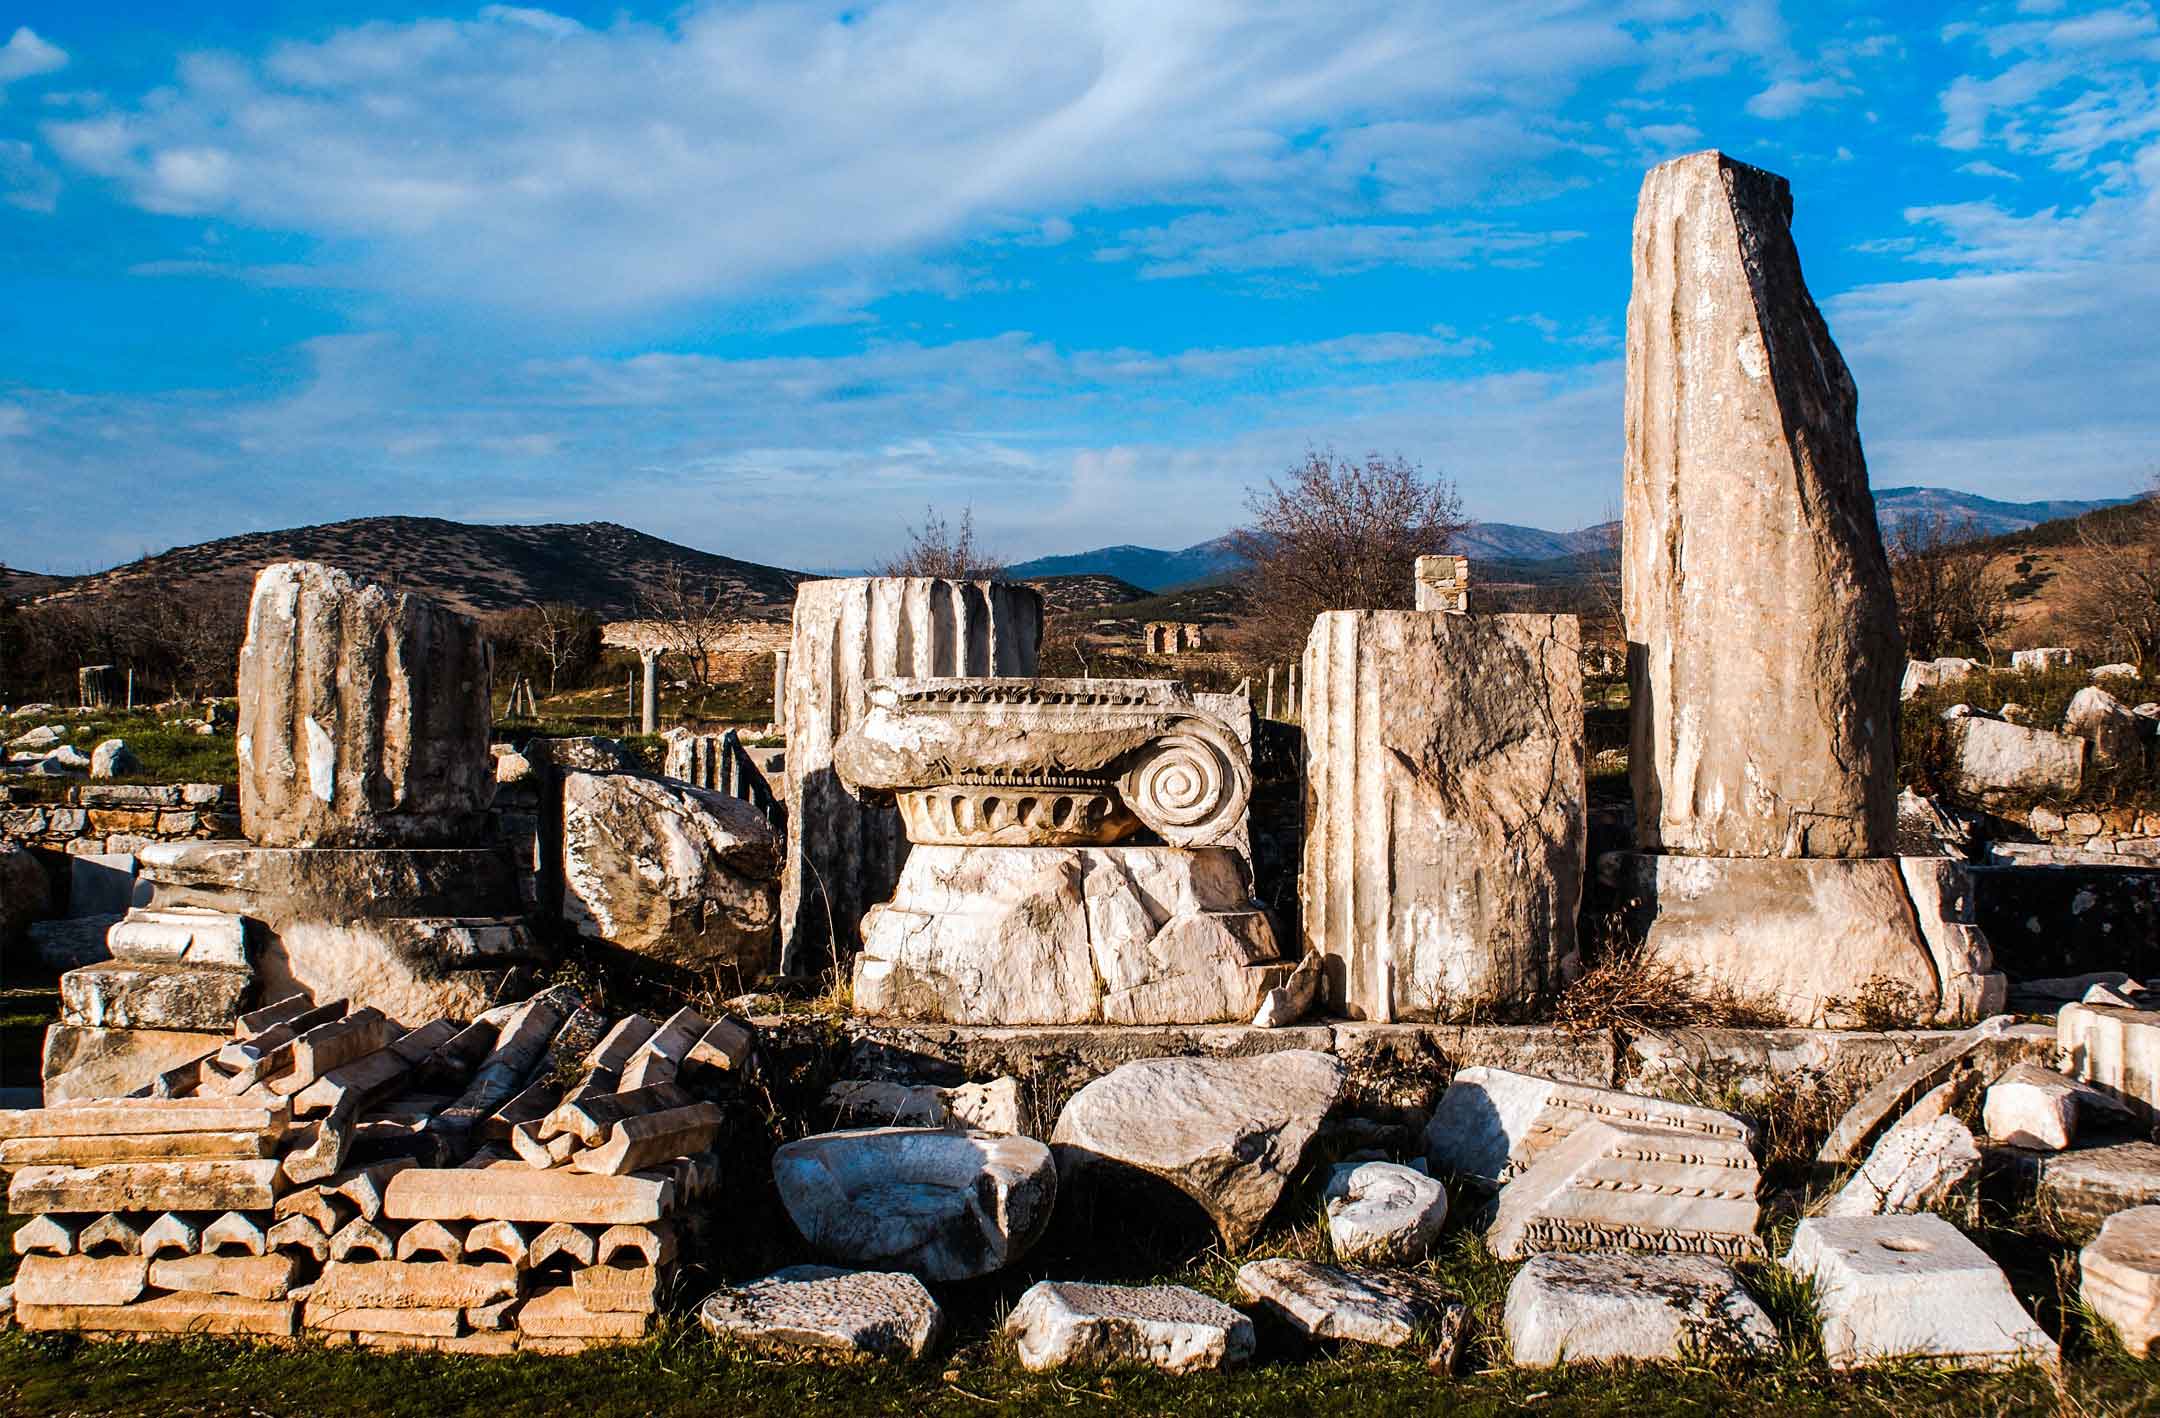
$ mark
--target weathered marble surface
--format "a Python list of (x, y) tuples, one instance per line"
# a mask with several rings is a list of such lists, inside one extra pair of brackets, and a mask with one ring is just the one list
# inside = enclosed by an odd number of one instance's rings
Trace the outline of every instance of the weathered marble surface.
[(1622, 570), (1634, 720), (1630, 765), (1642, 849), (1728, 857), (1879, 857), (1893, 852), (1898, 688), (1905, 661), (1889, 574), (1857, 428), (1857, 388), (1804, 282), (1790, 230), (1793, 202), (1785, 179), (1709, 150), (1664, 162), (1645, 175), (1635, 216), (1633, 286), (1628, 310)]
[(1306, 952), (1322, 955), (1330, 1006), (1354, 1018), (1384, 1021), (1516, 1014), (1570, 979), (1578, 967), (1576, 921), (1584, 868), (1586, 799), (1579, 628), (1573, 616), (1337, 611), (1318, 616), (1304, 651), (1303, 707), (1307, 770), (1302, 906)]

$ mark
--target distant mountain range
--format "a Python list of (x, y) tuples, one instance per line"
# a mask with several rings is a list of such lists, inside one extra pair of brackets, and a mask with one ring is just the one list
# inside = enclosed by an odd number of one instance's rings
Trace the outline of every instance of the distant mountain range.
[[(1016, 579), (1093, 573), (1111, 575), (1156, 593), (1216, 579), (1233, 573), (1241, 566), (1226, 535), (1177, 550), (1121, 545), (1018, 563), (1007, 570)], [(1944, 488), (1896, 487), (1875, 490), (1878, 519), (1887, 533), (1902, 523), (1943, 514), (1950, 520), (1953, 532), (1991, 537), (2118, 504), (2131, 499), (2063, 500), (2011, 503)], [(1564, 533), (1498, 522), (1474, 522), (1456, 540), (1454, 549), (1476, 561), (1544, 562), (1597, 553), (1613, 543), (1611, 522)]]

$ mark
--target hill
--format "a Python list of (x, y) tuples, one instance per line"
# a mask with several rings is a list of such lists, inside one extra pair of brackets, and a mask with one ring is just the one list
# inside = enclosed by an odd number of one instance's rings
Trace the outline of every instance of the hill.
[[(1227, 535), (1173, 551), (1126, 544), (1033, 560), (1010, 567), (1009, 574), (1019, 579), (1095, 573), (1113, 576), (1155, 593), (1222, 579), (1241, 567)], [(1617, 540), (1615, 523), (1605, 522), (1565, 533), (1499, 522), (1474, 522), (1455, 539), (1454, 550), (1477, 561), (1501, 563), (1472, 575), (1481, 580), (1550, 580), (1563, 575), (1575, 558), (1595, 558), (1607, 553)], [(1945, 514), (1956, 528), (1982, 537), (2012, 533), (2122, 503), (2128, 499), (2062, 500), (2010, 503), (1950, 489), (1907, 486), (1875, 490), (1878, 518), (1887, 533), (1903, 522)]]
[(1041, 594), (1048, 612), (1086, 612), (1124, 605), (1149, 598), (1151, 591), (1104, 573), (1032, 578), (1026, 582)]
[(0, 564), (0, 599), (30, 599), (48, 594), (66, 585), (70, 578), (18, 570)]
[(720, 589), (737, 617), (747, 620), (786, 620), (801, 573), (713, 555), (612, 523), (483, 526), (418, 517), (376, 517), (269, 532), (251, 533), (174, 549), (99, 573), (67, 580), (43, 593), (54, 602), (143, 594), (192, 598), (246, 588), (261, 567), (281, 560), (314, 559), (395, 586), (419, 592), (469, 614), (502, 611), (549, 601), (570, 601), (611, 619), (634, 616), (641, 596), (657, 590), (674, 565)]

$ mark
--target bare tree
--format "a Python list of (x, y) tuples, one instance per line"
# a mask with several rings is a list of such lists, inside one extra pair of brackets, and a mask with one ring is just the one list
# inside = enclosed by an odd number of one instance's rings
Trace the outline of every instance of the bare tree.
[(1970, 515), (1954, 521), (1946, 511), (1938, 509), (1928, 516), (1907, 519), (1896, 524), (1886, 542), (1902, 632), (1910, 659), (1928, 660), (1959, 653), (1992, 654), (1992, 647), (2009, 622), (2009, 589), (1988, 570), (1992, 552), (1980, 540), (1976, 522)]
[(2154, 487), (2129, 506), (2107, 509), (2081, 518), (2078, 529), (2083, 561), (2059, 615), (2064, 627), (2095, 656), (2126, 656), (2143, 669), (2160, 662), (2160, 476)]
[(1007, 564), (1005, 559), (977, 544), (971, 507), (964, 509), (956, 529), (933, 507), (926, 507), (922, 526), (908, 526), (908, 545), (878, 570), (880, 575), (934, 577), (970, 580), (1003, 579)]
[(681, 657), (692, 681), (701, 689), (710, 689), (714, 653), (731, 621), (730, 588), (725, 582), (697, 575), (678, 562), (670, 562), (662, 572), (656, 585), (640, 596), (641, 617), (652, 622), (662, 641), (662, 648)]
[(547, 669), (550, 695), (556, 692), (563, 672), (577, 669), (592, 657), (600, 622), (594, 612), (569, 603), (557, 601), (537, 604), (519, 618), (514, 629), (519, 644)]
[(230, 584), (205, 586), (184, 601), (176, 597), (144, 597), (133, 606), (149, 645), (162, 654), (137, 656), (141, 660), (163, 660), (162, 665), (152, 663), (145, 668), (164, 671), (174, 690), (195, 698), (224, 696), (235, 692), (238, 656), (246, 634), (250, 595), (246, 587)]
[(1272, 659), (1300, 654), (1317, 614), (1332, 609), (1403, 609), (1415, 606), (1414, 558), (1442, 552), (1467, 525), (1456, 486), (1442, 475), (1428, 475), (1402, 457), (1370, 453), (1359, 463), (1326, 451), (1309, 450), (1302, 463), (1289, 470), (1287, 485), (1273, 480), (1247, 494), (1250, 524), (1231, 533), (1232, 549), (1243, 560), (1253, 611), (1247, 635), (1255, 650)]

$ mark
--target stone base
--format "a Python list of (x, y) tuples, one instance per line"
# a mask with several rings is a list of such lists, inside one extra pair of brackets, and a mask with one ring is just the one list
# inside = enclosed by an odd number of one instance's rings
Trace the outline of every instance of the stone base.
[(122, 1096), (150, 1082), (156, 1075), (215, 1051), (229, 1039), (226, 1033), (142, 1029), (94, 1028), (55, 1024), (45, 1031), (42, 1066), (45, 1106), (79, 1099)]
[(853, 979), (855, 1007), (868, 1015), (963, 1024), (1156, 1024), (1249, 1021), (1266, 995), (1289, 974), (1265, 911), (1250, 900), (1237, 859), (1231, 850), (1154, 847), (1054, 848), (916, 846), (910, 854), (894, 898), (867, 913)]
[(491, 1006), (522, 995), (527, 983), (513, 975), (551, 960), (521, 921), (515, 862), (501, 849), (317, 849), (257, 847), (237, 840), (153, 844), (142, 852), (139, 865), (157, 911), (186, 907), (229, 911), (263, 924), (255, 961), (259, 1000), (273, 1000), (301, 991), (320, 1001), (347, 997), (354, 1009), (372, 1006), (408, 1028), (441, 1017), (469, 1018)]
[(1937, 859), (1863, 858), (1712, 858), (1613, 853), (1600, 860), (1600, 871), (1649, 955), (1678, 967), (1704, 989), (1728, 992), (1804, 1026), (1853, 1024), (1873, 1013), (1903, 1014), (1908, 1023), (1969, 1023), (2000, 1007), (2006, 983), (1993, 969), (1984, 936), (1966, 920), (1942, 881)]

